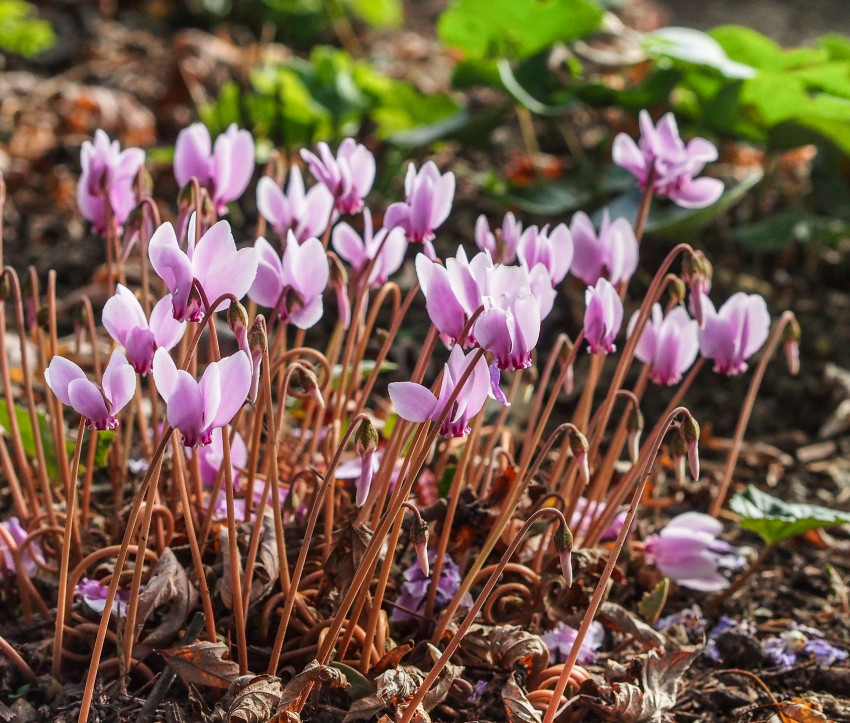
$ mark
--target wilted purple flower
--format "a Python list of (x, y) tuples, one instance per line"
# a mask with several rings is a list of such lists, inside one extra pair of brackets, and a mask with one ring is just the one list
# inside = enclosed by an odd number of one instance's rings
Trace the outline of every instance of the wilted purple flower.
[(248, 186), (254, 170), (254, 142), (250, 132), (238, 128), (234, 122), (225, 132), (218, 136), (213, 147), (208, 129), (201, 123), (195, 123), (180, 131), (176, 140), (174, 158), (174, 173), (179, 186), (184, 187), (194, 176), (202, 186), (206, 186), (215, 205), (217, 214), (221, 215), (227, 213), (227, 203), (239, 198)]
[(732, 632), (754, 638), (757, 633), (757, 628), (755, 624), (752, 620), (745, 618), (740, 620), (736, 620), (727, 616), (721, 616), (717, 623), (712, 627), (707, 636), (706, 643), (703, 653), (708, 657), (715, 662), (722, 662), (722, 655), (716, 641), (726, 632)]
[(61, 356), (54, 356), (44, 374), (47, 385), (65, 406), (69, 406), (86, 419), (87, 427), (91, 430), (102, 430), (113, 429), (119, 425), (116, 416), (132, 398), (136, 388), (136, 374), (121, 351), (116, 349), (112, 353), (110, 360), (103, 374), (101, 387), (88, 380), (82, 369), (75, 363)]
[(838, 661), (845, 661), (848, 657), (848, 653), (831, 645), (822, 639), (822, 633), (813, 628), (792, 623), (792, 628), (782, 633), (778, 637), (770, 638), (763, 643), (763, 651), (776, 665), (787, 666), (793, 666), (800, 655), (814, 656), (819, 666), (829, 666)]
[(259, 181), (257, 187), (257, 206), (260, 213), (282, 238), (291, 230), (300, 243), (311, 237), (319, 237), (325, 230), (329, 222), (335, 199), (323, 184), (316, 184), (306, 192), (301, 171), (295, 164), (290, 169), (286, 194), (272, 178), (264, 175)]
[(247, 355), (241, 351), (208, 365), (198, 383), (186, 370), (178, 370), (168, 353), (160, 347), (154, 356), (153, 375), (157, 389), (167, 405), (166, 416), (171, 426), (181, 432), (184, 445), (190, 447), (202, 447), (211, 443), (213, 430), (228, 424), (245, 401), (251, 384), (251, 363)]
[(164, 297), (153, 307), (149, 323), (142, 307), (134, 294), (125, 285), (118, 284), (115, 295), (106, 302), (102, 315), (103, 326), (112, 338), (124, 347), (129, 362), (135, 371), (143, 376), (152, 370), (154, 352), (160, 347), (170, 350), (179, 342), (183, 335), (186, 322), (175, 320), (172, 313), (171, 296)]
[(145, 159), (145, 152), (138, 148), (128, 148), (121, 152), (119, 141), (111, 141), (102, 129), (95, 130), (94, 143), (84, 140), (81, 150), (81, 174), (77, 187), (77, 204), (84, 217), (91, 222), (98, 233), (107, 231), (107, 199), (112, 210), (114, 227), (119, 227), (124, 223), (137, 202), (133, 185), (135, 178)]
[[(109, 586), (95, 579), (84, 578), (75, 586), (74, 595), (75, 600), (82, 600), (94, 612), (100, 615), (104, 612), (108, 596)], [(117, 616), (124, 618), (130, 598), (130, 592), (118, 590), (115, 596), (111, 610)]]
[[(690, 318), (684, 308), (678, 307), (671, 310), (665, 318), (660, 304), (654, 304), (650, 318), (645, 325), (635, 349), (635, 356), (650, 367), (649, 377), (654, 383), (662, 385), (672, 385), (679, 382), (683, 373), (689, 369), (695, 360), (699, 351), (698, 332), (698, 323)], [(637, 311), (629, 322), (628, 335), (632, 334), (638, 315)]]
[(584, 330), (590, 353), (597, 354), (606, 354), (614, 352), (616, 348), (614, 341), (621, 327), (623, 318), (623, 305), (619, 295), (611, 283), (604, 278), (599, 278), (594, 287), (588, 287), (585, 293), (586, 309), (584, 320)]
[(371, 212), (365, 207), (362, 212), (364, 229), (362, 238), (349, 224), (343, 222), (336, 225), (332, 233), (332, 242), (334, 249), (340, 257), (349, 263), (358, 274), (362, 274), (371, 260), (375, 259), (368, 280), (368, 285), (373, 288), (381, 287), (401, 266), (408, 245), (402, 228), (389, 229), (383, 228), (373, 235), (373, 224)]
[(520, 261), (530, 269), (541, 263), (546, 268), (553, 287), (559, 284), (566, 277), (574, 257), (574, 249), (572, 236), (566, 225), (562, 223), (550, 231), (547, 225), (540, 229), (535, 225), (528, 227), (522, 234), (517, 245), (516, 254)]
[(644, 544), (645, 555), (662, 573), (684, 587), (702, 591), (715, 591), (728, 587), (729, 581), (718, 571), (718, 567), (737, 568), (743, 564), (743, 558), (737, 554), (737, 548), (717, 538), (722, 530), (722, 524), (713, 517), (697, 512), (687, 512), (673, 518), (661, 532), (647, 538)]
[(594, 286), (600, 278), (605, 278), (616, 287), (624, 283), (634, 274), (638, 264), (638, 243), (631, 225), (623, 218), (618, 218), (611, 222), (608, 210), (604, 209), (598, 236), (590, 219), (584, 212), (578, 212), (573, 216), (570, 226), (574, 250), (574, 254), (570, 270), (572, 274), (590, 286)]
[(340, 213), (349, 214), (357, 213), (363, 206), (363, 199), (370, 191), (374, 182), (376, 167), (374, 156), (366, 147), (347, 137), (341, 142), (335, 158), (325, 142), (318, 143), (318, 156), (307, 150), (301, 150), (301, 157), (307, 164), (312, 175), (326, 187), (335, 199), (335, 207)]
[(403, 229), (409, 241), (415, 243), (427, 243), (433, 240), (435, 236), (434, 232), (447, 218), (451, 209), (455, 190), (455, 177), (451, 171), (441, 175), (434, 161), (427, 161), (418, 173), (413, 163), (409, 164), (405, 180), (406, 200), (402, 202), (390, 205), (385, 214), (385, 225), (389, 230), (398, 227)]
[[(430, 578), (425, 575), (419, 563), (415, 563), (403, 572), (404, 583), (395, 602), (398, 607), (394, 606), (391, 615), (391, 622), (419, 621), (420, 617), (407, 613), (408, 610), (415, 613), (422, 612), (431, 582)], [(459, 569), (450, 556), (444, 555), (435, 598), (435, 611), (439, 611), (450, 602), (459, 589), (462, 579)], [(461, 601), (461, 606), (469, 608), (473, 603), (472, 597), (468, 592)], [(433, 548), (429, 553), (430, 568), (433, 568), (437, 553)]]
[(484, 215), (480, 215), (476, 222), (474, 236), (476, 244), (480, 250), (489, 252), (493, 259), (501, 263), (509, 264), (516, 261), (518, 244), (523, 231), (521, 222), (517, 221), (513, 213), (509, 212), (504, 217), (501, 229), (493, 233)]
[(740, 374), (747, 369), (746, 359), (758, 351), (767, 339), (770, 328), (770, 316), (764, 298), (756, 294), (749, 295), (739, 292), (730, 297), (717, 312), (708, 297), (703, 298), (704, 323), (703, 328), (699, 330), (699, 344), (702, 355), (714, 361), (714, 371), (729, 376)]
[[(653, 627), (660, 631), (664, 631), (674, 626), (682, 626), (690, 633), (697, 633), (701, 638), (706, 626), (706, 621), (699, 606), (695, 604), (688, 608), (685, 608), (675, 613), (659, 618)], [(722, 617), (721, 621), (726, 620), (732, 622), (730, 618)]]
[[(578, 633), (577, 629), (571, 627), (565, 623), (561, 622), (552, 630), (544, 632), (541, 637), (549, 649), (550, 653), (550, 664), (554, 665), (567, 659), (572, 649)], [(594, 662), (597, 652), (604, 642), (605, 632), (603, 625), (597, 621), (593, 620), (582, 643), (580, 651), (576, 660), (580, 664), (588, 664)]]
[[(8, 574), (14, 574), (16, 567), (14, 559), (13, 549), (19, 547), (29, 534), (22, 526), (18, 517), (12, 515), (8, 520), (0, 524), (11, 539), (14, 546), (11, 550), (6, 541), (6, 535), (0, 534), (0, 582)], [(24, 570), (29, 577), (35, 576), (39, 567), (36, 561), (44, 563), (44, 556), (39, 542), (36, 538), (28, 545), (21, 558)]]
[[(203, 314), (201, 301), (193, 291), (193, 282), (197, 281), (203, 289), (209, 304), (228, 292), (238, 299), (243, 297), (251, 286), (257, 273), (257, 252), (252, 248), (237, 249), (230, 225), (225, 221), (219, 221), (204, 234), (196, 247), (194, 241), (194, 214), (189, 224), (187, 253), (181, 249), (173, 226), (168, 221), (158, 228), (149, 242), (149, 255), (154, 270), (165, 282), (171, 294), (174, 320), (183, 321), (201, 321)], [(212, 311), (221, 311), (229, 305), (229, 301), (224, 300)]]
[(328, 284), (330, 276), (327, 254), (319, 239), (312, 238), (299, 245), (293, 234), (289, 232), (282, 258), (265, 238), (259, 237), (255, 243), (259, 263), (256, 277), (248, 293), (250, 298), (258, 304), (271, 308), (286, 322), (290, 321), (300, 329), (309, 329), (321, 319), (324, 310), (322, 295)]
[[(201, 483), (206, 487), (213, 487), (216, 479), (222, 467), (224, 455), (221, 427), (216, 427), (212, 432), (210, 444), (200, 448), (198, 453), (200, 462)], [(238, 482), (242, 471), (246, 467), (248, 460), (248, 452), (244, 440), (240, 434), (236, 432), (231, 441), (231, 457), (232, 477), (235, 489), (239, 488)], [(186, 454), (190, 456), (190, 451), (187, 447)]]
[[(457, 345), (452, 348), (448, 361), (444, 367), (441, 388), (438, 398), (426, 386), (412, 382), (397, 382), (389, 384), (388, 392), (399, 416), (408, 421), (414, 422), (437, 421), (441, 416), (449, 399), (475, 352), (465, 354)], [(451, 411), (441, 426), (440, 433), (446, 437), (462, 437), (470, 432), (469, 420), (481, 410), (487, 400), (490, 383), (490, 377), (485, 360), (482, 356), (475, 364), (474, 370), (467, 379), (457, 397)]]
[(680, 206), (687, 208), (701, 208), (713, 204), (723, 192), (723, 184), (720, 180), (706, 177), (695, 179), (706, 163), (716, 160), (718, 156), (716, 147), (704, 138), (692, 138), (686, 146), (680, 137), (673, 113), (668, 113), (654, 126), (648, 111), (642, 110), (639, 117), (641, 136), (638, 144), (625, 133), (618, 134), (614, 141), (612, 152), (613, 161), (636, 176), (642, 189), (651, 181), (654, 194), (669, 198)]
[[(594, 518), (601, 517), (607, 506), (605, 502), (588, 501), (585, 497), (579, 497), (576, 507), (570, 519), (570, 528), (582, 537), (586, 535)], [(602, 533), (600, 540), (604, 541), (616, 539), (625, 521), (627, 514), (627, 510), (621, 510)]]

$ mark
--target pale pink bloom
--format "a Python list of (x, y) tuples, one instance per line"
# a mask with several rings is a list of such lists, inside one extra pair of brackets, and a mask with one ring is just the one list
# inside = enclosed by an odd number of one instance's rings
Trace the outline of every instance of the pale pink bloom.
[(403, 229), (409, 241), (415, 243), (428, 243), (436, 237), (434, 232), (447, 218), (451, 209), (455, 190), (455, 177), (451, 171), (441, 175), (435, 163), (428, 160), (417, 173), (414, 163), (409, 164), (405, 180), (406, 200), (389, 206), (385, 215), (385, 226), (390, 229), (398, 227)]
[[(224, 454), (221, 427), (216, 427), (212, 432), (210, 444), (199, 448), (200, 467), (202, 484), (206, 487), (213, 487), (223, 464)], [(239, 490), (239, 483), (241, 472), (246, 467), (248, 460), (248, 451), (244, 440), (240, 434), (236, 433), (233, 437), (231, 443), (231, 457), (232, 477), (235, 488)], [(186, 454), (190, 457), (190, 451), (187, 447)]]
[(317, 147), (318, 156), (307, 150), (301, 150), (301, 157), (307, 164), (312, 175), (326, 187), (335, 199), (335, 207), (340, 213), (349, 214), (357, 213), (363, 206), (363, 199), (370, 191), (374, 182), (376, 167), (374, 156), (366, 147), (347, 137), (341, 142), (335, 158), (326, 143), (320, 142)]
[(566, 225), (562, 223), (550, 230), (547, 225), (540, 229), (534, 225), (527, 228), (522, 234), (519, 240), (516, 251), (520, 261), (530, 268), (534, 268), (538, 264), (542, 264), (548, 272), (553, 287), (562, 282), (570, 268), (574, 255), (574, 248), (572, 236)]
[(631, 225), (623, 218), (618, 218), (611, 222), (607, 208), (605, 209), (598, 235), (590, 218), (584, 212), (578, 212), (573, 216), (570, 226), (574, 249), (574, 256), (570, 270), (572, 274), (593, 287), (600, 278), (605, 278), (615, 286), (623, 284), (634, 274), (638, 264), (638, 243)]
[[(660, 304), (654, 304), (651, 317), (646, 323), (635, 350), (635, 356), (650, 367), (650, 380), (661, 385), (672, 385), (679, 382), (683, 373), (689, 369), (694, 362), (699, 352), (698, 332), (698, 323), (690, 318), (683, 307), (677, 306), (665, 318)], [(630, 319), (628, 333), (630, 337), (636, 323), (638, 311)]]
[(714, 360), (714, 371), (729, 376), (740, 374), (747, 369), (746, 359), (756, 353), (766, 341), (769, 334), (771, 320), (764, 298), (756, 294), (749, 295), (739, 292), (730, 297), (717, 311), (708, 297), (703, 297), (702, 302), (704, 317), (704, 326), (699, 332), (699, 344), (702, 356)]
[(686, 146), (680, 137), (673, 113), (668, 113), (654, 126), (648, 111), (642, 110), (639, 117), (641, 136), (638, 144), (625, 133), (618, 134), (614, 141), (612, 152), (613, 161), (636, 176), (642, 189), (646, 187), (651, 177), (653, 192), (660, 196), (667, 197), (680, 206), (688, 208), (701, 208), (713, 204), (723, 192), (723, 184), (720, 180), (707, 177), (695, 178), (702, 170), (706, 163), (716, 160), (718, 156), (716, 147), (704, 138), (692, 138)]
[(226, 131), (218, 136), (213, 147), (208, 129), (201, 123), (195, 123), (182, 130), (177, 137), (173, 162), (175, 178), (182, 188), (195, 177), (201, 185), (207, 187), (219, 215), (227, 213), (227, 203), (238, 199), (246, 189), (254, 172), (254, 142), (250, 132), (238, 128), (235, 123), (230, 125)]
[[(389, 384), (389, 394), (399, 416), (407, 421), (416, 422), (437, 421), (443, 413), (450, 397), (476, 352), (472, 351), (465, 355), (459, 346), (453, 346), (448, 362), (444, 367), (440, 393), (437, 397), (425, 386), (412, 382), (398, 382)], [(489, 372), (485, 361), (482, 356), (475, 364), (474, 369), (462, 387), (447, 417), (442, 424), (440, 434), (446, 437), (462, 437), (470, 432), (469, 422), (483, 407), (487, 400), (490, 384)]]
[[(168, 221), (158, 228), (149, 242), (149, 256), (154, 270), (165, 282), (171, 294), (174, 320), (183, 321), (199, 321), (204, 317), (201, 300), (193, 288), (194, 282), (198, 282), (211, 305), (224, 294), (231, 294), (237, 299), (243, 298), (251, 286), (257, 273), (257, 252), (252, 248), (237, 249), (230, 225), (225, 221), (220, 221), (211, 227), (195, 247), (194, 214), (189, 223), (187, 252), (181, 249), (173, 226)], [(230, 302), (224, 299), (212, 312), (226, 309)]]
[(489, 252), (492, 258), (501, 263), (509, 264), (515, 262), (517, 258), (517, 248), (521, 236), (523, 232), (522, 223), (517, 221), (513, 213), (507, 212), (503, 220), (502, 227), (494, 233), (490, 229), (489, 225), (485, 216), (480, 214), (476, 222), (474, 236), (476, 244), (480, 250)]
[(272, 178), (264, 175), (259, 181), (257, 187), (257, 209), (282, 238), (291, 230), (300, 243), (311, 237), (319, 237), (325, 230), (330, 221), (335, 199), (323, 184), (316, 184), (306, 192), (301, 171), (294, 164), (290, 169), (286, 194)]
[(154, 352), (160, 347), (170, 350), (181, 340), (185, 329), (185, 322), (174, 320), (172, 312), (171, 296), (162, 297), (152, 310), (149, 323), (140, 303), (134, 294), (124, 285), (118, 284), (115, 295), (106, 302), (102, 315), (103, 326), (112, 338), (124, 347), (129, 362), (135, 371), (143, 376), (152, 370)]
[[(11, 538), (13, 547), (11, 549), (7, 544), (5, 535), (0, 535), (0, 582), (8, 574), (14, 575), (16, 568), (13, 551), (18, 548), (28, 535), (27, 530), (22, 526), (18, 517), (12, 516), (5, 522), (0, 522), (0, 526), (2, 526)], [(23, 552), (21, 560), (25, 573), (31, 578), (37, 574), (39, 567), (36, 561), (45, 562), (41, 546), (38, 539), (34, 539)]]
[(116, 349), (112, 353), (108, 364), (103, 374), (102, 383), (100, 387), (87, 379), (82, 369), (75, 363), (61, 356), (54, 356), (44, 374), (47, 385), (65, 406), (69, 406), (86, 419), (87, 427), (91, 430), (102, 430), (113, 429), (119, 425), (116, 416), (134, 395), (136, 387), (136, 374), (121, 351)]
[(622, 300), (613, 285), (604, 278), (599, 278), (595, 286), (588, 287), (585, 294), (586, 306), (584, 321), (585, 338), (588, 343), (590, 353), (597, 354), (607, 354), (617, 350), (614, 341), (621, 327), (624, 314)]
[[(74, 596), (75, 600), (82, 600), (93, 612), (100, 614), (104, 613), (109, 590), (109, 586), (95, 579), (83, 578), (75, 585)], [(125, 617), (130, 597), (130, 592), (119, 590), (114, 597), (111, 612), (120, 617)]]
[(81, 174), (77, 187), (77, 203), (84, 217), (91, 222), (98, 233), (107, 231), (107, 199), (111, 207), (115, 229), (124, 224), (137, 201), (133, 185), (136, 177), (145, 160), (145, 152), (138, 148), (128, 148), (121, 152), (119, 141), (111, 141), (103, 130), (95, 130), (94, 143), (84, 140), (81, 150)]
[[(550, 664), (555, 664), (566, 661), (572, 649), (578, 634), (578, 630), (561, 621), (554, 629), (544, 632), (541, 636), (550, 653)], [(583, 665), (594, 662), (597, 652), (601, 647), (604, 641), (605, 631), (601, 623), (593, 621), (590, 626), (581, 646), (576, 662)]]
[[(592, 521), (603, 514), (607, 506), (605, 502), (588, 501), (585, 497), (579, 497), (576, 508), (571, 517), (569, 527), (578, 535), (584, 536), (589, 532)], [(620, 532), (627, 516), (627, 510), (621, 510), (614, 519), (602, 533), (599, 539), (603, 541), (616, 539)]]
[(166, 403), (166, 416), (171, 426), (181, 432), (184, 446), (201, 447), (211, 443), (213, 430), (228, 424), (245, 401), (251, 384), (251, 363), (247, 355), (242, 351), (209, 364), (198, 383), (186, 370), (178, 369), (168, 353), (160, 347), (155, 354), (153, 369), (154, 380), (158, 391)]
[(261, 305), (273, 309), (285, 323), (290, 321), (300, 329), (308, 329), (317, 323), (323, 315), (323, 293), (327, 287), (330, 276), (327, 254), (321, 242), (316, 238), (308, 239), (300, 246), (290, 230), (282, 258), (264, 237), (257, 238), (255, 245), (259, 262), (256, 278), (249, 292), (249, 298)]
[(364, 229), (362, 237), (347, 223), (343, 222), (336, 225), (332, 233), (332, 242), (334, 249), (340, 257), (350, 264), (358, 274), (362, 275), (371, 260), (376, 259), (369, 274), (368, 283), (370, 287), (377, 288), (385, 284), (389, 277), (401, 267), (408, 244), (401, 228), (392, 229), (382, 228), (373, 234), (373, 224), (371, 212), (365, 207), (362, 212)]
[(722, 540), (717, 539), (722, 530), (722, 524), (711, 516), (696, 512), (687, 512), (672, 519), (660, 533), (646, 538), (644, 545), (644, 552), (648, 559), (665, 575), (684, 587), (707, 592), (727, 588), (730, 582), (718, 571), (719, 567), (738, 568), (744, 563), (743, 558), (737, 554), (737, 549)]

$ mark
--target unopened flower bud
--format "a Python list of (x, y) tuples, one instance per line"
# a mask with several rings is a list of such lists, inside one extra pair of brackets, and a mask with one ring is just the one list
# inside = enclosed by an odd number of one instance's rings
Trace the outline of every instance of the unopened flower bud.
[(351, 321), (351, 304), (348, 295), (348, 276), (345, 268), (336, 254), (332, 252), (328, 252), (327, 257), (329, 262), (330, 282), (335, 292), (337, 303), (339, 317), (345, 329), (349, 328)]
[(789, 371), (792, 375), (798, 375), (800, 363), (799, 344), (801, 336), (801, 329), (795, 317), (792, 316), (788, 324), (784, 327), (783, 334), (783, 343), (786, 361)]
[(287, 321), (291, 312), (300, 309), (304, 306), (304, 300), (298, 290), (289, 285), (284, 292), (283, 305), (281, 310), (283, 319)]
[(143, 164), (139, 170), (135, 181), (136, 199), (143, 199), (152, 195), (153, 191), (153, 180), (151, 174)]
[(644, 417), (639, 407), (632, 405), (630, 409), (627, 424), (627, 430), (628, 434), (627, 443), (629, 456), (632, 464), (637, 464), (640, 448), (640, 442), (644, 426)]
[(288, 164), (284, 156), (275, 148), (271, 153), (266, 168), (265, 174), (274, 180), (277, 185), (281, 185), (287, 174)]
[(366, 502), (370, 491), (375, 469), (375, 455), (378, 448), (379, 436), (377, 430), (371, 422), (367, 421), (358, 427), (355, 438), (355, 446), (361, 458), (361, 471), (356, 484), (356, 503), (359, 508)]
[(43, 329), (46, 330), (49, 328), (50, 316), (49, 310), (47, 306), (43, 306), (38, 309), (36, 316), (36, 324)]
[(699, 425), (693, 416), (688, 412), (680, 426), (680, 433), (687, 450), (688, 462), (691, 474), (695, 481), (699, 479), (699, 469), (698, 444), (700, 433)]
[(672, 457), (675, 471), (676, 481), (680, 486), (686, 484), (687, 462), (688, 454), (685, 442), (681, 434), (673, 435), (671, 444), (672, 448)]
[(588, 456), (589, 445), (585, 436), (577, 430), (570, 429), (569, 443), (570, 449), (576, 460), (576, 464), (578, 465), (584, 485), (589, 484), (590, 478), (590, 474)]
[(560, 565), (567, 584), (567, 588), (571, 587), (573, 583), (573, 574), (571, 560), (571, 554), (574, 542), (572, 533), (567, 526), (561, 525), (555, 534), (553, 540), (555, 548), (559, 555)]
[(179, 190), (177, 201), (177, 205), (180, 212), (191, 212), (195, 206), (195, 188), (194, 184), (191, 180)]
[(573, 364), (569, 362), (574, 346), (571, 340), (565, 339), (560, 348), (559, 360), (562, 365), (570, 363), (564, 376), (563, 385), (564, 394), (572, 395), (574, 384), (574, 371)]
[(686, 296), (687, 288), (686, 284), (681, 278), (671, 274), (669, 281), (668, 288), (668, 292), (672, 301), (677, 304), (683, 302)]
[(248, 398), (252, 403), (256, 402), (257, 397), (262, 361), (267, 345), (265, 326), (262, 322), (261, 317), (258, 317), (251, 326), (246, 335), (247, 345), (246, 352), (250, 358), (252, 363), (252, 375), (251, 384), (249, 389)]
[(296, 364), (291, 378), (292, 382), (303, 389), (305, 393), (311, 396), (321, 408), (325, 408), (325, 403), (323, 399), (316, 374), (312, 369), (301, 364)]
[(690, 311), (702, 328), (704, 321), (702, 298), (710, 292), (713, 273), (713, 266), (700, 250), (686, 255), (683, 260), (682, 277), (690, 290)]
[(410, 533), (410, 539), (414, 547), (418, 562), (423, 573), (428, 578), (430, 570), (427, 545), (429, 540), (430, 533), (429, 524), (417, 514), (411, 526)]
[(227, 311), (227, 322), (229, 327), (235, 336), (240, 349), (244, 351), (250, 356), (250, 351), (247, 338), (249, 321), (247, 311), (240, 302), (232, 300)]

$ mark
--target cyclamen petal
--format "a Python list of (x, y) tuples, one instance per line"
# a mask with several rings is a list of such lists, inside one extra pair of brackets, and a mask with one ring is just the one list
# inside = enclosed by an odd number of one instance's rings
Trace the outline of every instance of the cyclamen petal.
[(590, 286), (594, 286), (599, 279), (604, 277), (616, 287), (625, 282), (634, 274), (638, 264), (638, 244), (631, 226), (624, 218), (617, 218), (611, 223), (607, 208), (604, 212), (598, 235), (589, 217), (582, 212), (576, 213), (571, 222), (570, 228), (574, 246), (574, 255), (570, 272)]
[(345, 138), (340, 145), (335, 158), (327, 144), (322, 142), (317, 145), (318, 155), (303, 149), (300, 154), (315, 178), (324, 184), (334, 199), (336, 209), (341, 213), (351, 214), (360, 211), (363, 206), (363, 199), (370, 191), (374, 181), (376, 166), (374, 156), (363, 145), (357, 144), (352, 138)]
[(704, 325), (699, 331), (699, 348), (704, 357), (714, 360), (714, 371), (729, 376), (740, 374), (747, 369), (746, 359), (760, 349), (767, 339), (770, 328), (770, 315), (763, 297), (755, 294), (750, 295), (739, 292), (729, 298), (718, 312), (707, 297), (702, 298)]
[(611, 283), (604, 278), (600, 278), (594, 287), (588, 287), (585, 294), (586, 308), (584, 323), (585, 338), (588, 343), (589, 351), (595, 354), (607, 354), (615, 351), (614, 341), (622, 325), (623, 313), (623, 305), (619, 295)]
[(454, 173), (449, 172), (441, 176), (436, 164), (429, 160), (417, 173), (413, 164), (409, 164), (405, 182), (406, 198), (404, 202), (392, 204), (388, 209), (385, 218), (386, 228), (391, 229), (398, 227), (403, 229), (409, 241), (413, 243), (428, 243), (435, 237), (434, 231), (445, 221), (451, 209), (455, 187)]
[[(699, 352), (698, 334), (699, 326), (697, 322), (689, 317), (684, 308), (677, 307), (664, 317), (660, 304), (655, 304), (652, 311), (652, 316), (644, 328), (635, 350), (635, 356), (650, 367), (650, 380), (661, 385), (671, 385), (680, 382), (682, 374), (690, 368)], [(628, 335), (632, 334), (638, 313), (637, 311), (629, 322)]]

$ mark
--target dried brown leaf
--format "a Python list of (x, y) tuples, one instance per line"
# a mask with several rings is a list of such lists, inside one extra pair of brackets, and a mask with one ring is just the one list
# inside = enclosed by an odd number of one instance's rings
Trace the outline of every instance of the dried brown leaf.
[(490, 632), (490, 657), (493, 663), (508, 671), (513, 671), (519, 665), (531, 676), (537, 675), (548, 667), (550, 656), (548, 648), (541, 638), (522, 629), (518, 626), (503, 625), (492, 628)]
[(185, 683), (224, 689), (229, 688), (231, 683), (239, 676), (239, 667), (235, 661), (223, 659), (229, 650), (224, 643), (212, 643), (208, 641), (200, 641), (186, 646), (157, 651), (181, 679)]
[(373, 675), (377, 675), (389, 669), (398, 667), (401, 661), (414, 647), (413, 643), (409, 642), (394, 648), (386, 652), (382, 658), (368, 671)]
[(822, 706), (818, 700), (811, 698), (794, 698), (789, 701), (784, 701), (779, 703), (777, 709), (777, 713), (769, 719), (768, 723), (831, 723), (822, 711)]
[(256, 561), (254, 566), (249, 601), (249, 606), (266, 598), (274, 586), (280, 574), (280, 563), (274, 525), (274, 516), (271, 510), (266, 509), (262, 523), (261, 539)]
[(329, 590), (334, 591), (347, 590), (353, 580), (354, 575), (362, 560), (366, 549), (372, 537), (372, 531), (364, 525), (356, 525), (349, 524), (334, 534), (334, 547), (324, 566), (324, 578)]
[(502, 697), (509, 723), (541, 723), (542, 717), (539, 711), (535, 709), (529, 701), (525, 692), (517, 682), (514, 674), (512, 671), (502, 690)]
[(321, 665), (315, 659), (306, 665), (304, 670), (289, 681), (283, 689), (278, 708), (278, 715), (282, 715), (285, 711), (292, 711), (307, 686), (319, 682), (326, 684), (333, 688), (345, 688), (350, 687), (344, 674), (336, 668)]
[(154, 612), (168, 605), (168, 610), (163, 613), (161, 622), (134, 647), (134, 656), (143, 657), (157, 647), (161, 647), (171, 642), (186, 622), (190, 612), (197, 602), (197, 591), (190, 582), (186, 571), (169, 548), (166, 548), (155, 565), (144, 590), (140, 593), (137, 617), (139, 631)]
[(278, 677), (267, 675), (259, 675), (252, 679), (237, 695), (228, 710), (228, 720), (232, 723), (264, 723), (270, 719), (283, 694), (283, 685)]
[[(231, 564), (230, 545), (227, 525), (223, 524), (219, 526), (219, 537), (223, 568), (221, 576), (217, 583), (217, 589), (223, 603), (228, 610), (232, 610), (234, 593), (232, 583), (233, 576), (231, 572), (232, 568)], [(241, 554), (237, 544), (236, 555), (237, 563), (240, 569), (242, 569)]]
[(664, 636), (649, 625), (621, 606), (612, 602), (603, 602), (596, 617), (608, 627), (630, 636), (646, 648), (664, 648), (666, 640)]

